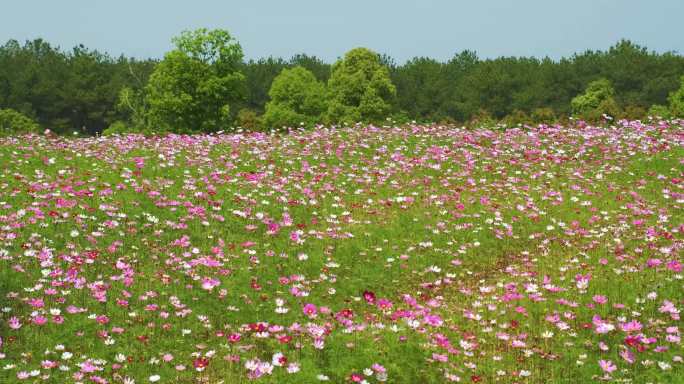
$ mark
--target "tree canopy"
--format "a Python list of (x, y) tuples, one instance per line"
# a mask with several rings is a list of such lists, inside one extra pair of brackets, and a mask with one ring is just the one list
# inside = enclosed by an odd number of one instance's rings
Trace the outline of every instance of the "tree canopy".
[(603, 115), (616, 116), (619, 110), (614, 98), (615, 92), (610, 81), (606, 79), (600, 79), (590, 83), (583, 94), (579, 95), (572, 99), (571, 104), (573, 113), (585, 119), (594, 120), (599, 118)]
[(146, 90), (146, 101), (149, 106), (150, 126), (163, 131), (182, 132), (208, 132), (229, 128), (231, 121), (230, 104), (242, 100), (244, 93), (244, 75), (239, 71), (243, 57), (242, 49), (226, 30), (215, 30), (199, 29), (183, 32), (179, 37), (172, 39), (177, 47), (166, 54), (164, 58), (156, 67), (149, 80)]
[(684, 117), (684, 76), (682, 76), (680, 82), (681, 85), (678, 90), (670, 94), (668, 98), (670, 105), (670, 110), (673, 115), (679, 117)]
[(377, 53), (365, 48), (355, 48), (346, 53), (344, 57), (333, 65), (331, 77), (328, 82), (328, 86), (330, 98), (327, 113), (327, 118), (330, 122), (339, 123), (374, 122), (383, 120), (391, 112), (393, 100), (396, 94), (396, 89), (390, 78), (388, 68), (381, 63), (381, 58)]
[[(324, 116), (331, 122), (381, 121), (390, 115), (420, 121), (466, 122), (472, 120), (505, 119), (511, 123), (525, 116), (546, 121), (574, 113), (571, 100), (584, 93), (590, 83), (600, 79), (609, 80), (613, 89), (612, 100), (604, 103), (603, 111), (593, 110), (593, 118), (609, 110), (621, 116), (638, 117), (650, 109), (661, 114), (682, 116), (684, 56), (673, 52), (656, 53), (625, 39), (606, 50), (581, 52), (561, 59), (522, 57), (479, 58), (474, 51), (462, 51), (445, 61), (422, 57), (399, 64), (387, 55), (379, 55), (366, 49), (352, 50), (333, 66), (313, 56), (299, 54), (287, 59), (275, 57), (244, 60), (241, 47), (228, 32), (201, 29), (184, 33), (174, 39), (175, 48), (162, 60), (115, 57), (80, 45), (66, 50), (39, 39), (23, 42), (10, 40), (0, 47), (0, 109), (12, 109), (36, 121), (41, 128), (60, 133), (96, 134), (115, 124), (118, 131), (124, 129), (141, 131), (166, 130), (185, 132), (225, 130), (237, 125), (236, 116), (243, 110), (239, 124), (253, 126), (265, 111), (273, 81), (285, 69), (301, 66), (312, 72), (316, 79), (326, 85), (329, 96)], [(347, 56), (358, 57), (347, 61)]]
[(266, 126), (277, 128), (285, 126), (295, 127), (301, 124), (311, 125), (321, 121), (321, 117), (326, 108), (326, 92), (325, 85), (316, 79), (315, 75), (310, 71), (300, 66), (289, 69), (285, 69), (275, 78), (269, 91), (270, 100), (266, 105), (263, 121)]
[(0, 136), (4, 136), (38, 132), (39, 128), (38, 124), (30, 118), (17, 111), (10, 109), (0, 109)]

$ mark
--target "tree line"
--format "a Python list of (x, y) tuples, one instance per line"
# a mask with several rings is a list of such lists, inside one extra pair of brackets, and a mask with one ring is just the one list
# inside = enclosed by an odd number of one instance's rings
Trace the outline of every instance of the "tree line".
[(9, 131), (19, 126), (47, 128), (55, 132), (89, 134), (125, 132), (208, 132), (235, 129), (275, 129), (287, 126), (365, 122), (380, 124), (386, 120), (454, 123), (502, 121), (512, 125), (528, 122), (550, 122), (572, 115), (591, 120), (609, 116), (642, 119), (650, 113), (665, 117), (684, 116), (684, 56), (673, 52), (657, 53), (624, 39), (605, 51), (587, 51), (559, 59), (524, 57), (479, 58), (474, 51), (461, 51), (445, 62), (421, 56), (398, 65), (391, 57), (363, 48), (352, 49), (332, 65), (307, 54), (298, 54), (289, 59), (271, 57), (245, 61), (241, 45), (225, 30), (198, 29), (184, 32), (172, 40), (175, 47), (160, 60), (117, 57), (79, 45), (70, 50), (63, 50), (41, 39), (20, 43), (12, 39), (0, 47), (0, 131)]

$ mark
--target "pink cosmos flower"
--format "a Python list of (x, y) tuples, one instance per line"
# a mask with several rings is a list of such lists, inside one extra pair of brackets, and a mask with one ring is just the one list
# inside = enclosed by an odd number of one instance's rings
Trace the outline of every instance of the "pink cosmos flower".
[(202, 282), (201, 287), (206, 290), (211, 291), (215, 287), (219, 285), (220, 284), (220, 280), (213, 278), (206, 277), (202, 279)]
[(45, 316), (39, 315), (37, 316), (36, 316), (32, 319), (33, 323), (40, 326), (45, 325), (48, 321), (48, 320)]
[(431, 314), (427, 314), (424, 318), (425, 323), (432, 326), (437, 327), (441, 326), (443, 323), (443, 321), (439, 315)]
[(635, 361), (635, 356), (633, 352), (632, 352), (628, 349), (623, 349), (619, 354), (624, 360), (630, 364), (633, 364)]
[(592, 274), (588, 273), (586, 275), (578, 274), (575, 277), (576, 285), (578, 289), (584, 289), (588, 288), (589, 283), (591, 279), (591, 275)]
[(603, 371), (609, 374), (613, 372), (617, 369), (617, 367), (612, 361), (608, 360), (599, 360), (599, 365)]
[(432, 353), (432, 359), (439, 362), (447, 362), (448, 360), (448, 356), (445, 354)]
[(386, 372), (386, 368), (383, 366), (377, 363), (373, 363), (371, 367), (375, 372), (380, 373), (384, 373)]
[(625, 332), (637, 332), (641, 330), (642, 328), (642, 324), (636, 320), (632, 320), (631, 322), (625, 323), (620, 324), (621, 329)]
[(8, 322), (9, 327), (14, 330), (17, 330), (21, 328), (22, 326), (22, 325), (17, 317), (11, 317)]
[(304, 305), (303, 309), (303, 313), (309, 317), (310, 318), (315, 318), (317, 315), (317, 309), (316, 305), (309, 303), (308, 303)]
[(604, 334), (609, 332), (615, 329), (615, 326), (609, 322), (601, 319), (600, 315), (595, 315), (592, 320), (593, 323), (595, 327), (595, 332), (599, 334)]
[(295, 243), (298, 244), (303, 244), (304, 242), (302, 238), (301, 237), (300, 231), (292, 231), (290, 234), (290, 240)]
[(680, 310), (675, 307), (674, 303), (671, 302), (667, 300), (664, 300), (662, 305), (659, 309), (660, 314), (661, 313), (669, 313), (672, 319), (675, 320), (679, 320), (679, 316)]
[(667, 265), (667, 268), (672, 271), (678, 273), (682, 272), (682, 265), (679, 261), (675, 260), (671, 260)]

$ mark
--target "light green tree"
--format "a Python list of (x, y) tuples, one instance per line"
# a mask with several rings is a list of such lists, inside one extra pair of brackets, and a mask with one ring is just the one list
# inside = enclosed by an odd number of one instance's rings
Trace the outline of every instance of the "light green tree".
[(355, 48), (346, 53), (344, 57), (336, 62), (333, 66), (331, 76), (328, 82), (329, 98), (329, 103), (327, 111), (327, 120), (332, 123), (378, 122), (384, 120), (391, 111), (391, 104), (396, 95), (396, 89), (390, 78), (388, 68), (382, 65), (378, 54), (366, 48)]
[(327, 107), (325, 89), (324, 84), (318, 81), (312, 72), (300, 66), (289, 69), (285, 69), (275, 78), (269, 91), (270, 100), (266, 105), (263, 121), (268, 128), (298, 127), (300, 124), (311, 125), (321, 121), (321, 117)]
[(649, 109), (647, 113), (647, 115), (653, 118), (658, 118), (669, 119), (671, 116), (670, 110), (667, 106), (661, 105), (659, 105), (655, 104), (657, 105), (652, 105)]
[(620, 114), (619, 108), (614, 98), (614, 90), (609, 80), (605, 79), (601, 79), (590, 82), (584, 93), (573, 98), (571, 102), (572, 111), (576, 115), (587, 120), (598, 120), (605, 114), (614, 117)]
[(681, 80), (681, 85), (679, 89), (669, 95), (668, 100), (670, 104), (670, 110), (673, 116), (681, 118), (684, 118), (684, 76), (682, 76), (680, 82)]
[(146, 103), (149, 109), (149, 123), (152, 128), (164, 131), (188, 133), (193, 132), (207, 132), (228, 128), (231, 121), (230, 105), (243, 98), (245, 78), (239, 70), (243, 56), (242, 48), (231, 36), (227, 30), (216, 30), (198, 29), (194, 31), (185, 31), (179, 36), (173, 39), (176, 48), (166, 54), (163, 60), (159, 63), (150, 77), (146, 90)]
[(38, 124), (35, 121), (21, 113), (12, 109), (0, 109), (0, 136), (6, 136), (38, 132), (39, 128)]

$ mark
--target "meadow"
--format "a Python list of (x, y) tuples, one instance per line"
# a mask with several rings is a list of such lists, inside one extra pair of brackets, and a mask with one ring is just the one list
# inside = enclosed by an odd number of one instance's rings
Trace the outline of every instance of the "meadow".
[(72, 139), (38, 134), (0, 138), (0, 383), (444, 383), (684, 383), (681, 310), (684, 306), (682, 251), (684, 247), (684, 120), (621, 121), (594, 126), (580, 123), (506, 129), (470, 129), (437, 125), (326, 127), (282, 133), (248, 133), (146, 136), (136, 134)]

